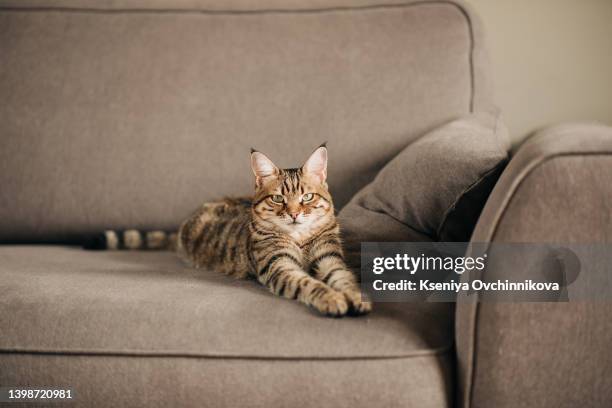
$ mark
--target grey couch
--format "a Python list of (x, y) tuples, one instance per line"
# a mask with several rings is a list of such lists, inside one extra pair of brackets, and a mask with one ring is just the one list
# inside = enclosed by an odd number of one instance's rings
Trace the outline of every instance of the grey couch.
[[(87, 252), (76, 246), (84, 236), (109, 228), (171, 229), (200, 202), (251, 190), (248, 148), (254, 146), (289, 166), (326, 139), (330, 150), (329, 180), (339, 208), (402, 148), (432, 128), (467, 113), (495, 110), (481, 24), (465, 4), (457, 1), (371, 0), (243, 1), (199, 0), (125, 0), (89, 2), (84, 0), (0, 0), (0, 243), (0, 362), (0, 386), (55, 386), (75, 389), (73, 406), (350, 407), (518, 407), (609, 406), (612, 401), (611, 304), (458, 304), (379, 304), (367, 318), (323, 319), (297, 303), (273, 297), (254, 283), (187, 268), (170, 252)], [(472, 238), (479, 242), (612, 242), (612, 130), (598, 125), (565, 125), (537, 134), (518, 150), (489, 199)]]

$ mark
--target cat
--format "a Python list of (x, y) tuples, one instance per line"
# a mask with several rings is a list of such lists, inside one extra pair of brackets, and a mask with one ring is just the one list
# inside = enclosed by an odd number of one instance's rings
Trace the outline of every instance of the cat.
[[(122, 249), (150, 248), (155, 250), (173, 245), (181, 257), (196, 268), (208, 268), (238, 278), (252, 277), (276, 295), (293, 299), (313, 308), (324, 315), (338, 317), (349, 314), (358, 315), (371, 311), (371, 303), (362, 298), (356, 275), (346, 266), (339, 227), (334, 214), (334, 207), (327, 183), (327, 149), (324, 143), (315, 150), (300, 168), (279, 169), (264, 153), (251, 149), (251, 167), (255, 177), (255, 192), (251, 198), (230, 198), (217, 202), (205, 203), (183, 222), (175, 235), (157, 231), (144, 234), (134, 230), (122, 232), (107, 231), (102, 238), (105, 248)], [(100, 241), (92, 246), (100, 246)]]

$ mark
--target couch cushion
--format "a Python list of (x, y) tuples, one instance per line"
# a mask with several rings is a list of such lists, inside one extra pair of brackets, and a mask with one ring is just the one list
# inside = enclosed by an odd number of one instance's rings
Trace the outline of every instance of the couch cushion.
[[(92, 252), (67, 247), (1, 246), (0, 251), (0, 358), (6, 370), (0, 370), (0, 384), (20, 384), (24, 381), (51, 384), (58, 378), (74, 380), (87, 389), (113, 386), (100, 383), (105, 376), (156, 375), (154, 367), (169, 367), (171, 373), (183, 366), (186, 374), (204, 370), (183, 386), (209, 397), (222, 393), (218, 387), (245, 385), (261, 376), (268, 381), (274, 380), (316, 383), (327, 381), (333, 375), (347, 375), (344, 381), (333, 380), (337, 393), (354, 390), (355, 384), (363, 384), (363, 402), (375, 401), (376, 386), (367, 384), (383, 384), (392, 399), (397, 398), (409, 406), (411, 401), (420, 406), (444, 406), (450, 400), (447, 393), (451, 386), (452, 306), (447, 304), (379, 304), (367, 317), (334, 319), (321, 317), (296, 302), (275, 297), (253, 281), (237, 281), (217, 273), (186, 268), (171, 252)], [(220, 406), (230, 406), (238, 401), (229, 393), (220, 397)], [(200, 383), (204, 372), (216, 379), (205, 388)], [(46, 360), (44, 371), (33, 376), (33, 368)], [(265, 398), (275, 398), (271, 381)], [(176, 382), (171, 380), (154, 385), (170, 387)], [(94, 356), (106, 358), (105, 362), (85, 360)], [(58, 360), (58, 356), (72, 358), (73, 364)], [(325, 375), (315, 375), (318, 369), (326, 371)], [(285, 361), (302, 361), (292, 366)], [(304, 365), (304, 373), (297, 368)]]
[[(484, 205), (508, 160), (510, 145), (507, 131), (500, 119), (500, 115), (487, 112), (478, 112), (452, 121), (428, 133), (408, 146), (384, 167), (372, 182), (357, 193), (339, 215), (340, 223), (345, 222), (348, 242), (352, 242), (353, 229), (357, 229), (362, 241), (427, 241), (431, 240), (446, 241), (468, 241)], [(397, 231), (397, 224), (404, 225), (404, 231), (385, 237), (387, 231)]]
[(336, 204), (340, 207), (404, 146), (431, 128), (474, 109), (478, 110), (490, 104), (489, 84), (479, 24), (460, 1), (384, 0), (283, 2), (276, 0), (257, 2), (209, 0), (169, 1), (128, 0), (99, 2), (73, 1), (0, 0), (0, 96), (0, 242), (67, 242), (107, 228), (171, 229), (201, 202), (227, 195), (245, 195), (252, 190), (252, 175), (249, 166), (249, 147), (257, 147), (283, 166), (298, 166), (312, 149), (327, 139), (330, 151), (329, 180)]

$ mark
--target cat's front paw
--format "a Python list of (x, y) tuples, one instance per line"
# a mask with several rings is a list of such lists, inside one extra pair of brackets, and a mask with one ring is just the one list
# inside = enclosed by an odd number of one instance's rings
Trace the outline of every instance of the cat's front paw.
[(340, 317), (346, 315), (349, 309), (346, 297), (341, 293), (334, 290), (330, 290), (318, 299), (313, 305), (319, 312), (328, 316), (333, 317)]
[(361, 315), (369, 313), (372, 309), (372, 303), (364, 299), (359, 289), (351, 289), (344, 292), (344, 296), (345, 296), (348, 302), (349, 306), (349, 313), (355, 315)]

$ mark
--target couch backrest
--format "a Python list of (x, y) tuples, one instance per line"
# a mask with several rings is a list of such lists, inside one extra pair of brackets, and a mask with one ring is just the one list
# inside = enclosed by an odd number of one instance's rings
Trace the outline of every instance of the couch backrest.
[(281, 166), (297, 167), (318, 144), (327, 141), (330, 154), (329, 183), (339, 208), (404, 146), (431, 128), (467, 112), (490, 107), (490, 87), (479, 24), (461, 2), (449, 1), (381, 1), (313, 0), (294, 2), (263, 0), (258, 2), (209, 0), (125, 0), (92, 2), (81, 0), (0, 0), (0, 242), (67, 242), (106, 228), (172, 228), (201, 202), (227, 195), (244, 195), (252, 192), (253, 181), (249, 163), (250, 146), (266, 153)]

